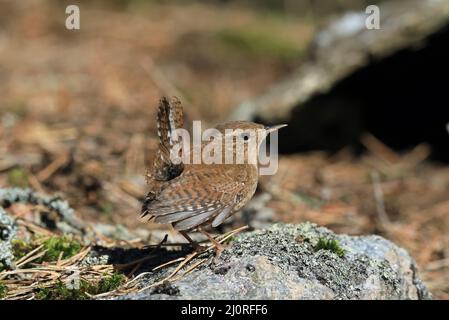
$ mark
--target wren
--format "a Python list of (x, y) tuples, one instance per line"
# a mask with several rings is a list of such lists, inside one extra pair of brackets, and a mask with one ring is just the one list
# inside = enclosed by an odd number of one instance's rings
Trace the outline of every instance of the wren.
[[(148, 215), (157, 223), (166, 224), (170, 223), (177, 230), (191, 243), (192, 239), (186, 233), (195, 229), (202, 231), (201, 227), (206, 226), (216, 227), (247, 204), (254, 194), (258, 183), (258, 163), (257, 159), (260, 146), (268, 134), (287, 125), (281, 125), (270, 127), (251, 122), (237, 121), (223, 123), (214, 128), (222, 133), (224, 138), (213, 140), (224, 148), (224, 153), (231, 152), (234, 160), (242, 151), (246, 157), (255, 156), (257, 161), (240, 163), (205, 163), (195, 164), (173, 161), (171, 155), (174, 145), (174, 131), (183, 127), (183, 109), (179, 100), (175, 96), (169, 100), (165, 97), (160, 100), (157, 117), (157, 123), (159, 143), (153, 167), (147, 175), (147, 181), (150, 189), (143, 203), (142, 210), (142, 216)], [(244, 148), (237, 148), (237, 142), (243, 140)], [(250, 141), (257, 147), (253, 150), (249, 149)], [(231, 138), (231, 143), (225, 143), (225, 138)], [(188, 153), (187, 149), (180, 152)]]

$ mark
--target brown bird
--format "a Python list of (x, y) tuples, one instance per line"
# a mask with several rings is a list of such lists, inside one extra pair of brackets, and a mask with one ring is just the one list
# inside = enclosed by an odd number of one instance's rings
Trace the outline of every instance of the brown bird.
[[(207, 235), (209, 239), (213, 240), (201, 227), (208, 225), (216, 227), (233, 214), (242, 208), (254, 195), (258, 181), (258, 171), (257, 154), (255, 163), (209, 164), (174, 163), (170, 158), (170, 154), (175, 144), (173, 137), (176, 129), (183, 128), (183, 111), (180, 101), (174, 96), (170, 101), (165, 97), (160, 100), (157, 118), (158, 135), (160, 140), (152, 171), (147, 174), (147, 179), (150, 189), (143, 203), (142, 210), (143, 216), (148, 215), (157, 223), (171, 223), (190, 243), (194, 243), (187, 233), (195, 229)], [(252, 152), (257, 152), (262, 142), (270, 132), (277, 130), (285, 125), (274, 126), (269, 128), (257, 123), (241, 121), (235, 121), (221, 124), (215, 128), (227, 138), (231, 138), (231, 144), (225, 144), (225, 139), (217, 139), (213, 142), (224, 147), (223, 160), (225, 152), (231, 152), (235, 160), (240, 152), (244, 152), (245, 157), (250, 157)], [(251, 151), (248, 147), (249, 143), (244, 143), (244, 148), (238, 150), (236, 143), (240, 139), (246, 142), (255, 142), (256, 150)], [(261, 134), (255, 135), (255, 130)], [(186, 149), (180, 152), (187, 153)]]

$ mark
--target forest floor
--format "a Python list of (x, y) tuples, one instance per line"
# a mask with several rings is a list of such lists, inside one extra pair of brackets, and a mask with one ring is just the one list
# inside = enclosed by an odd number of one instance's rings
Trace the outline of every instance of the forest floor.
[[(209, 124), (219, 123), (241, 101), (261, 94), (269, 85), (281, 79), (299, 65), (318, 23), (240, 8), (227, 7), (220, 10), (208, 5), (152, 5), (124, 10), (99, 5), (83, 7), (81, 30), (75, 32), (64, 29), (64, 9), (54, 4), (37, 3), (34, 8), (25, 7), (9, 1), (0, 13), (0, 186), (30, 187), (40, 192), (62, 195), (84, 220), (121, 224), (127, 227), (170, 230), (166, 227), (142, 221), (138, 216), (146, 189), (144, 176), (157, 144), (155, 113), (158, 100), (164, 94), (176, 95), (184, 102), (185, 112), (190, 120), (202, 119)], [(270, 195), (265, 205), (274, 212), (273, 221), (292, 222), (313, 221), (338, 233), (359, 234), (379, 234), (407, 249), (419, 265), (422, 278), (436, 298), (449, 299), (449, 195), (449, 167), (425, 160), (430, 150), (423, 144), (404, 154), (397, 154), (372, 137), (367, 136), (364, 142), (370, 152), (361, 157), (354, 157), (346, 149), (332, 156), (319, 152), (281, 156), (277, 174), (271, 177), (262, 177), (258, 193)], [(237, 215), (233, 222), (235, 226), (243, 224)]]

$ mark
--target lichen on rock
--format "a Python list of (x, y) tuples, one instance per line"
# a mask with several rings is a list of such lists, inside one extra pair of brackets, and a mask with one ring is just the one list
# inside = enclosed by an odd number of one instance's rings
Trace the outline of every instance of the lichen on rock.
[[(206, 264), (176, 281), (177, 295), (168, 295), (158, 291), (150, 290), (137, 293), (131, 293), (118, 298), (124, 299), (298, 299), (421, 299), (430, 298), (430, 294), (425, 288), (417, 276), (415, 263), (405, 250), (378, 236), (365, 236), (359, 237), (335, 234), (329, 230), (310, 223), (296, 225), (276, 224), (266, 229), (240, 234), (223, 253), (218, 264), (214, 264), (212, 259)], [(336, 240), (345, 251), (344, 257), (331, 250), (314, 250), (320, 238)], [(142, 279), (142, 287), (155, 283), (173, 269), (169, 268), (164, 272), (157, 272)]]
[(82, 220), (77, 217), (67, 201), (64, 200), (57, 196), (50, 196), (39, 193), (31, 189), (15, 188), (0, 188), (0, 207), (8, 207), (15, 203), (22, 203), (36, 205), (41, 205), (57, 213), (60, 219), (54, 222), (56, 224), (56, 228), (66, 233), (72, 233), (79, 234), (84, 232), (85, 225)]
[(16, 227), (13, 219), (4, 211), (2, 207), (0, 207), (0, 271), (3, 266), (9, 269), (13, 267), (13, 263), (14, 257), (12, 250), (12, 246), (11, 242), (14, 238), (16, 234)]

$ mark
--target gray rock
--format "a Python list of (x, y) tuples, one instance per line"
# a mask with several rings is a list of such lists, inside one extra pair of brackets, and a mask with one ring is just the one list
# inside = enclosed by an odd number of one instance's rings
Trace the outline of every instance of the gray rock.
[(2, 207), (0, 207), (0, 270), (2, 264), (9, 269), (13, 267), (13, 263), (14, 257), (13, 255), (11, 241), (15, 237), (16, 233), (16, 226), (13, 219), (4, 211)]
[[(238, 235), (230, 247), (225, 250), (216, 265), (211, 256), (209, 262), (173, 283), (169, 283), (136, 293), (129, 293), (116, 299), (430, 299), (431, 295), (417, 276), (416, 264), (405, 250), (378, 236), (357, 236), (337, 235), (325, 228), (321, 228), (309, 223), (295, 225), (276, 224), (266, 229)], [(317, 246), (319, 239), (336, 240), (345, 251), (343, 256), (327, 248), (318, 250)], [(164, 278), (174, 267), (143, 277), (139, 285), (143, 288)]]
[[(0, 207), (4, 206), (6, 207), (15, 203), (24, 203), (37, 205), (41, 205), (57, 213), (60, 218), (58, 221), (54, 221), (56, 228), (65, 233), (75, 233), (79, 234), (84, 232), (85, 225), (82, 220), (77, 217), (74, 211), (70, 206), (68, 202), (56, 196), (50, 196), (38, 193), (31, 189), (13, 188), (0, 188)], [(36, 223), (45, 226), (45, 224), (41, 221), (36, 221)]]

